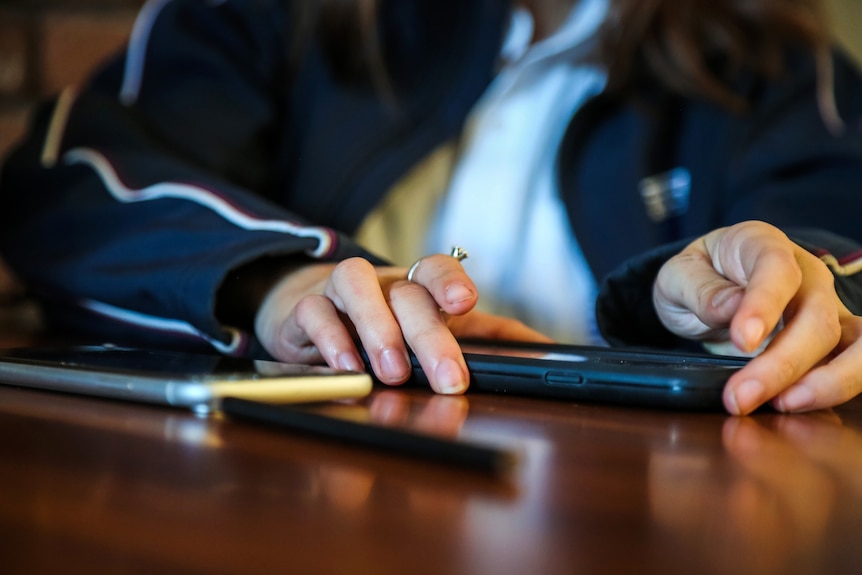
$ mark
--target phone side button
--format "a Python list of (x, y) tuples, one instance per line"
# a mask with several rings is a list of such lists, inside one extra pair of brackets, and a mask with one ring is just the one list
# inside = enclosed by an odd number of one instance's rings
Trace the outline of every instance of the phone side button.
[(579, 374), (575, 373), (551, 371), (546, 373), (544, 377), (546, 383), (550, 385), (564, 386), (579, 385), (585, 383), (584, 378)]

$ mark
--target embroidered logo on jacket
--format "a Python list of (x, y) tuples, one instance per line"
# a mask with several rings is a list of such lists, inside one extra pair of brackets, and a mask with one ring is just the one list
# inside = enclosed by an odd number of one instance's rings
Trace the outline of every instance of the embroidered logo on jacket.
[(688, 210), (691, 181), (691, 175), (688, 169), (679, 166), (667, 172), (643, 178), (638, 186), (640, 195), (645, 205), (648, 216), (653, 222), (660, 223), (672, 217), (684, 214)]

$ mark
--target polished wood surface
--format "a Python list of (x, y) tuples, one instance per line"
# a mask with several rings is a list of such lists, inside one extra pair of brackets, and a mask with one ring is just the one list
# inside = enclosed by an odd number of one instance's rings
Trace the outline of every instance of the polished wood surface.
[(359, 573), (363, 574), (654, 573), (862, 573), (862, 401), (857, 400), (834, 411), (791, 417), (767, 412), (740, 419), (717, 413), (679, 413), (473, 394), (462, 397), (438, 397), (422, 390), (381, 390), (361, 404), (332, 406), (350, 418), (372, 420), (515, 449), (521, 462), (507, 477), (496, 477), (218, 417), (200, 418), (184, 411), (0, 386), (0, 573)]

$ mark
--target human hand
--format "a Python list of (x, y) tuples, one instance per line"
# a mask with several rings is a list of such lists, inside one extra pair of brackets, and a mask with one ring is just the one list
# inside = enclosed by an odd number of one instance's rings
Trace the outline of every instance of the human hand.
[(289, 362), (312, 363), (324, 362), (333, 367), (362, 371), (364, 366), (355, 342), (359, 340), (366, 351), (374, 373), (380, 381), (393, 386), (405, 382), (412, 372), (407, 347), (413, 350), (433, 389), (440, 393), (463, 393), (469, 385), (468, 371), (456, 337), (477, 337), (534, 341), (549, 341), (545, 337), (515, 320), (503, 318), (473, 310), (478, 298), (475, 286), (456, 258), (439, 254), (423, 258), (410, 281), (406, 281), (407, 269), (400, 267), (375, 267), (365, 259), (353, 258), (334, 264), (313, 264), (295, 271), (284, 278), (267, 295), (256, 316), (255, 331), (264, 348), (277, 359)]
[(751, 221), (716, 230), (696, 240), (662, 267), (654, 285), (653, 300), (660, 319), (669, 330), (680, 336), (706, 341), (729, 341), (741, 352), (751, 354), (764, 344), (782, 320), (784, 325), (764, 350), (730, 378), (724, 390), (724, 406), (732, 414), (747, 414), (769, 400), (778, 411), (799, 412), (823, 408), (843, 403), (862, 392), (862, 319), (853, 315), (839, 299), (831, 272), (821, 260), (791, 241), (778, 229), (765, 223)]

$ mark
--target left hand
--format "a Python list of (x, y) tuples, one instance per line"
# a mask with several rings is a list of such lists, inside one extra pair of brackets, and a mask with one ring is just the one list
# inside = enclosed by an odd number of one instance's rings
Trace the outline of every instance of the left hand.
[(326, 363), (332, 367), (361, 371), (365, 369), (357, 345), (357, 339), (364, 348), (376, 377), (387, 385), (401, 385), (412, 373), (408, 347), (414, 352), (433, 389), (439, 393), (462, 394), (469, 384), (469, 373), (457, 338), (490, 338), (529, 341), (550, 341), (546, 337), (516, 320), (493, 315), (474, 309), (478, 296), (475, 286), (457, 259), (437, 253), (423, 258), (411, 282), (405, 279), (409, 270), (399, 267), (377, 266), (362, 258), (350, 258), (336, 264), (311, 263), (294, 269), (271, 287), (255, 316), (255, 332), (263, 347), (277, 360), (292, 363)]
[(764, 350), (729, 379), (724, 390), (724, 403), (730, 414), (747, 414), (768, 401), (781, 412), (800, 412), (830, 407), (847, 401), (862, 392), (862, 317), (853, 315), (840, 300), (835, 290), (833, 274), (821, 260), (793, 242), (780, 230), (762, 222), (751, 221), (716, 230), (696, 240), (662, 266), (654, 285), (653, 300), (660, 319), (669, 330), (680, 336), (705, 341), (730, 341), (741, 352), (750, 354), (764, 344), (783, 318), (784, 325)]

